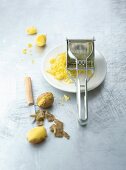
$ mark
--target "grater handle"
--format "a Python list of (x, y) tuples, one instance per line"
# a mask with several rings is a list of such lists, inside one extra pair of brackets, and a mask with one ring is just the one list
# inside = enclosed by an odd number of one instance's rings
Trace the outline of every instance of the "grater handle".
[(88, 120), (88, 105), (87, 90), (87, 80), (85, 77), (85, 87), (84, 100), (84, 104), (82, 107), (81, 96), (82, 96), (81, 91), (81, 87), (79, 78), (77, 78), (77, 98), (78, 112), (78, 118), (79, 124), (83, 126), (84, 125), (86, 125)]

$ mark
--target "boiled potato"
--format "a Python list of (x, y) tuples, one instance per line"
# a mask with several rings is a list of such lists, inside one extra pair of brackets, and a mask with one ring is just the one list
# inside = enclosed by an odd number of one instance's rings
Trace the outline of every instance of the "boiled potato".
[(47, 135), (47, 132), (45, 127), (44, 126), (41, 126), (33, 128), (32, 129), (28, 131), (27, 135), (27, 139), (30, 143), (35, 144), (39, 143), (46, 139)]
[(47, 92), (42, 94), (37, 98), (37, 105), (40, 107), (45, 108), (43, 109), (51, 107), (54, 101), (54, 97), (52, 93), (51, 92)]

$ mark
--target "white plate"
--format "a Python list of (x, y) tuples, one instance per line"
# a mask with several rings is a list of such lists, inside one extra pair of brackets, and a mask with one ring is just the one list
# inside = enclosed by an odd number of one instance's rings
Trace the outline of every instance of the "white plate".
[[(46, 81), (54, 87), (63, 91), (75, 93), (76, 91), (76, 87), (74, 83), (68, 84), (60, 80), (57, 80), (52, 76), (48, 73), (47, 74), (47, 70), (49, 66), (49, 60), (51, 57), (55, 57), (56, 55), (65, 51), (66, 51), (66, 49), (65, 45), (62, 45), (58, 46), (53, 49), (44, 56), (42, 64), (42, 72), (44, 77)], [(97, 51), (95, 51), (95, 71), (93, 76), (88, 82), (88, 91), (92, 90), (100, 85), (103, 81), (105, 77), (107, 68), (105, 59), (102, 54)]]

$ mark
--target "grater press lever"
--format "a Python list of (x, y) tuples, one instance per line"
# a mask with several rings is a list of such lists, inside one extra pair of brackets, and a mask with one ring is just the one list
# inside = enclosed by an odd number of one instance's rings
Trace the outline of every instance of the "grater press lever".
[[(78, 63), (76, 59), (76, 66), (77, 70), (76, 68), (77, 73), (76, 82), (76, 95), (77, 99), (78, 115), (78, 120), (80, 125), (86, 125), (88, 120), (88, 107), (87, 92), (87, 77), (84, 77), (84, 83), (85, 84), (81, 85), (79, 72), (78, 71)], [(81, 93), (81, 89), (84, 88), (84, 93), (85, 94)]]
[[(70, 77), (70, 78), (74, 80), (76, 87), (76, 93), (78, 112), (78, 121), (80, 125), (86, 125), (88, 121), (88, 102), (87, 87), (87, 83), (93, 75), (94, 73), (94, 39), (67, 39), (67, 66), (68, 74)], [(77, 73), (72, 75), (72, 73)], [(74, 76), (75, 75), (77, 76)]]

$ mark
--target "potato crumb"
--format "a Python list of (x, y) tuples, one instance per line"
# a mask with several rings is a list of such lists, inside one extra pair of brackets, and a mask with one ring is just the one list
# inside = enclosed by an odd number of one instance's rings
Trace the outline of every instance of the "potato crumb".
[(63, 97), (65, 101), (71, 100), (70, 99), (70, 97), (66, 95), (63, 96)]
[(26, 29), (27, 34), (29, 35), (33, 35), (37, 33), (37, 28), (33, 26), (29, 27)]
[(32, 44), (30, 43), (28, 43), (28, 48), (31, 48), (32, 46)]
[(51, 58), (50, 60), (50, 64), (54, 64), (56, 60), (55, 58)]
[(23, 54), (27, 54), (27, 49), (23, 49), (22, 52)]
[(32, 63), (33, 64), (35, 64), (35, 60), (33, 58)]

